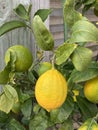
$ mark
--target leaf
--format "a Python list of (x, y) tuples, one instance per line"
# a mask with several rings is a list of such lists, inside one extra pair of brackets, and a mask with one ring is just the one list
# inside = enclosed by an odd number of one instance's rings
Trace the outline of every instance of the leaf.
[(77, 21), (82, 19), (82, 14), (81, 14), (74, 9), (74, 6), (75, 0), (66, 0), (64, 6), (64, 12), (63, 10), (64, 16), (64, 20), (67, 24), (69, 26), (73, 26), (76, 21), (77, 23)]
[(27, 11), (23, 5), (21, 4), (19, 4), (18, 7), (17, 6), (14, 10), (18, 16), (22, 18), (23, 19), (28, 21), (29, 20), (29, 16)]
[(6, 55), (7, 55), (6, 65), (4, 69), (0, 72), (0, 84), (7, 84), (7, 82), (13, 79), (15, 68), (16, 54), (15, 52), (11, 50), (12, 51), (8, 51)]
[(27, 12), (28, 12), (28, 14), (29, 16), (32, 8), (32, 4), (30, 4)]
[(75, 49), (76, 49), (77, 45), (76, 44), (64, 43), (64, 44), (58, 47), (55, 53), (56, 57), (56, 63), (59, 65), (65, 62), (70, 56)]
[(12, 119), (9, 124), (7, 128), (7, 130), (26, 130), (17, 120), (13, 119)]
[[(41, 110), (38, 114), (34, 116), (34, 118), (30, 120), (29, 129), (30, 130), (46, 130), (47, 127), (48, 129), (48, 125), (49, 121), (45, 111), (42, 109)], [(40, 125), (39, 126), (39, 124), (40, 124)]]
[(82, 113), (82, 115), (84, 119), (85, 120), (89, 118), (90, 118), (94, 117), (97, 113), (98, 112), (98, 108), (97, 108), (96, 104), (94, 104), (90, 102), (84, 98), (80, 96), (77, 96), (77, 102), (80, 109)]
[(61, 127), (57, 130), (74, 130), (73, 127), (72, 121), (70, 119), (66, 120), (62, 125), (61, 123)]
[(26, 27), (26, 24), (23, 22), (16, 20), (12, 20), (14, 21), (10, 21), (3, 24), (0, 28), (0, 36), (1, 36), (6, 33), (17, 28), (24, 27)]
[(96, 1), (94, 0), (86, 0), (88, 1), (84, 1), (84, 5), (89, 5), (94, 3)]
[(52, 35), (46, 27), (41, 18), (37, 15), (33, 18), (33, 24), (32, 22), (33, 28), (34, 36), (36, 40), (37, 45), (43, 50), (46, 51), (52, 50), (54, 46), (54, 40)]
[(79, 72), (81, 71), (73, 70), (73, 71), (70, 76), (70, 80), (71, 80), (76, 83), (77, 83), (89, 80), (97, 76), (98, 76), (98, 63), (91, 63), (86, 70)]
[(92, 53), (93, 54), (91, 50), (87, 48), (79, 46), (78, 46), (73, 53), (71, 57), (71, 59), (75, 67), (78, 71), (82, 71), (86, 69), (89, 65), (91, 61), (92, 57)]
[(38, 114), (39, 110), (40, 110), (41, 106), (38, 105), (40, 104), (35, 104), (33, 108), (33, 112), (36, 114)]
[(15, 67), (16, 57), (16, 52), (11, 49), (10, 48), (8, 52), (7, 50), (5, 57), (6, 57), (5, 62), (6, 60), (7, 67), (9, 65), (11, 69), (10, 71), (13, 72), (15, 71)]
[(0, 73), (0, 84), (7, 84), (7, 83), (9, 80), (9, 76), (11, 69), (9, 65), (9, 63)]
[(8, 123), (10, 119), (10, 118), (9, 114), (3, 113), (5, 112), (0, 111), (0, 128), (2, 128), (6, 126), (7, 123), (8, 125)]
[(70, 115), (74, 108), (74, 106), (73, 99), (69, 96), (68, 96), (65, 102), (60, 108), (52, 110), (50, 113), (50, 119), (52, 123), (53, 121), (56, 125), (56, 123), (61, 123), (65, 121), (65, 120), (69, 118)]
[(73, 43), (74, 41), (74, 43), (77, 42), (91, 42), (94, 41), (92, 42), (96, 41), (94, 42), (98, 41), (98, 30), (95, 26), (95, 25), (90, 22), (86, 20), (81, 20), (77, 21), (73, 26), (72, 29), (72, 33), (69, 41)]
[(39, 9), (39, 11), (38, 9), (36, 13), (35, 11), (34, 17), (35, 15), (39, 15), (41, 18), (43, 22), (47, 19), (48, 15), (52, 13), (52, 10), (50, 9)]
[[(19, 100), (22, 104), (23, 103), (30, 98), (30, 95), (26, 93), (23, 93), (21, 89), (22, 88), (17, 87), (16, 89), (19, 96)], [(33, 93), (33, 92), (32, 91), (32, 93)]]
[(21, 106), (21, 110), (24, 116), (28, 119), (30, 119), (31, 114), (32, 110), (32, 100), (30, 99), (26, 100)]
[(14, 103), (18, 102), (18, 96), (16, 91), (12, 86), (8, 85), (7, 84), (4, 88), (4, 92), (0, 95), (0, 110), (6, 113), (9, 113), (12, 108)]

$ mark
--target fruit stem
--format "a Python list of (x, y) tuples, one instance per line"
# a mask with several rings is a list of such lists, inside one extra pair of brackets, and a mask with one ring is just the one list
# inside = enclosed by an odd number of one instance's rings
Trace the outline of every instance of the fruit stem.
[(55, 53), (52, 58), (52, 67), (54, 70), (55, 66), (54, 67), (55, 60)]
[(94, 118), (97, 122), (98, 120), (98, 112)]

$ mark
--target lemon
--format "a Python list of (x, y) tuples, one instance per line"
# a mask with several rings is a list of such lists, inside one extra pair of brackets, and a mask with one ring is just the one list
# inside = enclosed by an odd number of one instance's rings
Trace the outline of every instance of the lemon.
[(94, 77), (96, 78), (91, 79), (88, 81), (86, 83), (84, 87), (84, 94), (87, 99), (91, 102), (94, 103), (98, 103), (98, 77)]
[(87, 130), (89, 128), (85, 125), (83, 126), (82, 126), (77, 130)]
[(35, 96), (38, 103), (38, 104), (44, 108), (49, 112), (52, 110), (57, 108), (61, 106), (64, 102), (67, 96), (67, 84), (65, 79), (61, 73), (57, 70), (52, 68), (52, 69), (47, 71), (39, 77), (39, 78), (36, 83), (35, 90)]
[(94, 124), (92, 127), (92, 130), (98, 130), (98, 124)]
[(38, 75), (40, 76), (48, 70), (52, 68), (52, 64), (48, 62), (44, 62), (40, 63), (40, 65), (38, 71)]
[(22, 72), (28, 70), (29, 68), (32, 64), (32, 62), (33, 58), (31, 53), (29, 49), (21, 45), (13, 45), (15, 46), (11, 46), (10, 49), (9, 47), (5, 54), (5, 63), (7, 64), (10, 60), (10, 52), (14, 52), (16, 56), (15, 67), (15, 71), (20, 72)]
[(78, 129), (79, 130), (98, 130), (98, 126), (97, 122), (94, 121), (93, 123), (92, 119), (89, 119), (85, 121)]

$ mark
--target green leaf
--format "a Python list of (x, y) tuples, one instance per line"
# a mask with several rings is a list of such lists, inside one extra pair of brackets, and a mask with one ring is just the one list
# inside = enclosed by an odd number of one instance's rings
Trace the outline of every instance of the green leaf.
[(8, 65), (9, 65), (11, 69), (10, 71), (13, 72), (15, 71), (15, 67), (16, 57), (16, 52), (11, 49), (10, 50), (6, 52), (6, 56), (4, 57), (6, 57), (5, 61), (8, 67)]
[(28, 14), (29, 16), (32, 8), (32, 4), (30, 4), (27, 12), (28, 12)]
[(97, 76), (98, 76), (98, 63), (91, 63), (86, 70), (82, 71), (73, 70), (73, 71), (70, 77), (70, 80), (76, 83), (77, 83), (89, 80)]
[(12, 86), (8, 85), (7, 84), (4, 88), (4, 92), (0, 95), (0, 110), (6, 113), (9, 113), (13, 106), (13, 104), (17, 102), (18, 100), (18, 96), (16, 91)]
[(91, 42), (94, 41), (92, 42), (96, 41), (94, 42), (98, 41), (98, 29), (94, 26), (95, 25), (90, 22), (86, 20), (80, 20), (78, 21), (74, 24), (72, 28), (72, 32), (71, 37), (69, 41), (71, 42), (75, 42), (73, 43), (78, 42)]
[(21, 110), (24, 116), (28, 119), (30, 119), (31, 114), (32, 110), (32, 100), (30, 99), (26, 100), (21, 106)]
[(16, 20), (12, 20), (14, 21), (10, 21), (3, 24), (0, 28), (0, 36), (1, 36), (6, 33), (17, 28), (24, 27), (26, 27), (26, 24), (23, 22)]
[[(29, 126), (29, 130), (46, 130), (47, 127), (48, 129), (48, 125), (49, 121), (45, 111), (42, 109), (41, 110), (37, 115), (35, 115), (33, 119), (31, 119)], [(39, 126), (39, 124), (40, 124), (40, 125)]]
[(26, 130), (17, 120), (13, 119), (12, 119), (9, 124), (7, 128), (9, 130)]
[(39, 110), (40, 110), (41, 106), (38, 105), (40, 104), (35, 104), (33, 108), (33, 112), (36, 114), (38, 114)]
[(64, 15), (64, 19), (65, 23), (67, 23), (68, 26), (73, 26), (73, 24), (79, 20), (83, 19), (82, 18), (82, 15), (74, 9), (75, 0), (66, 0), (64, 6), (64, 12), (63, 10)]
[(86, 0), (88, 1), (84, 1), (84, 5), (89, 5), (94, 3), (96, 1), (94, 0)]
[(7, 84), (7, 83), (9, 80), (9, 76), (11, 69), (9, 63), (0, 73), (0, 84)]
[(18, 16), (22, 18), (23, 19), (28, 21), (29, 20), (29, 16), (27, 11), (23, 5), (21, 4), (19, 4), (18, 7), (17, 6), (14, 10)]
[(37, 15), (33, 18), (33, 24), (32, 22), (33, 28), (33, 30), (37, 45), (43, 50), (48, 51), (53, 49), (54, 45), (54, 40), (52, 35), (46, 27), (41, 18)]
[(94, 104), (90, 102), (84, 98), (80, 96), (77, 96), (77, 102), (80, 109), (82, 113), (82, 115), (84, 119), (85, 120), (89, 118), (90, 118), (94, 117), (97, 113), (98, 112), (98, 108), (97, 108), (96, 104)]
[(71, 57), (71, 59), (75, 67), (78, 71), (82, 71), (86, 69), (89, 65), (91, 61), (92, 57), (92, 53), (93, 54), (91, 50), (87, 48), (79, 46), (78, 46), (73, 53)]
[[(30, 98), (30, 95), (26, 93), (23, 93), (21, 89), (20, 88), (16, 88), (17, 90), (17, 92), (19, 96), (19, 100), (22, 104), (23, 103)], [(33, 92), (32, 91), (32, 93), (33, 93)]]
[(50, 9), (39, 9), (39, 11), (38, 9), (36, 13), (35, 11), (34, 17), (35, 15), (39, 15), (41, 18), (43, 22), (47, 19), (48, 15), (52, 13), (52, 10)]
[(52, 123), (53, 121), (56, 125), (56, 123), (61, 123), (65, 121), (67, 118), (68, 120), (68, 118), (72, 112), (74, 108), (74, 106), (73, 99), (69, 96), (68, 96), (65, 102), (60, 108), (52, 110), (50, 113), (50, 119)]
[(2, 128), (6, 126), (7, 123), (8, 125), (8, 123), (10, 119), (10, 118), (9, 114), (3, 113), (5, 112), (0, 111), (0, 128)]
[(61, 64), (67, 60), (75, 49), (76, 49), (77, 45), (77, 44), (64, 43), (64, 44), (58, 47), (55, 53), (56, 57), (56, 64), (60, 65)]
[(61, 126), (58, 130), (74, 130), (73, 127), (72, 120), (68, 119), (69, 120), (64, 121), (63, 125), (62, 123)]

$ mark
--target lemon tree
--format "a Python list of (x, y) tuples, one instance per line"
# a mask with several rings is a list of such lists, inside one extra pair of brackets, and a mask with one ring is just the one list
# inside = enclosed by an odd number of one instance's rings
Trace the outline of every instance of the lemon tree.
[[(98, 66), (98, 59), (93, 59), (93, 51), (85, 45), (93, 42), (98, 45), (98, 28), (85, 17), (85, 11), (89, 9), (92, 6), (97, 12), (97, 6), (98, 2), (95, 0), (82, 1), (78, 0), (65, 0), (63, 8), (64, 24), (67, 24), (70, 32), (70, 36), (66, 37), (67, 39), (61, 45), (55, 46), (54, 38), (51, 33), (47, 28), (44, 23), (48, 16), (53, 11), (50, 9), (41, 9), (37, 10), (31, 19), (31, 15), (32, 4), (28, 8), (20, 4), (14, 10), (17, 15), (18, 20), (14, 20), (6, 22), (0, 27), (0, 36), (8, 32), (17, 28), (24, 27), (30, 29), (34, 36), (37, 45), (39, 49), (39, 56), (33, 59), (31, 51), (24, 46), (19, 44), (9, 47), (5, 53), (5, 60), (4, 58), (6, 64), (4, 68), (0, 73), (0, 83), (2, 86), (2, 91), (0, 95), (0, 129), (7, 130), (45, 130), (49, 129), (54, 130), (72, 130), (76, 129), (81, 130), (98, 130)], [(45, 50), (51, 52), (50, 62), (43, 61), (44, 57), (43, 58), (42, 51), (44, 54)], [(77, 9), (82, 6), (82, 10), (83, 16)]]

